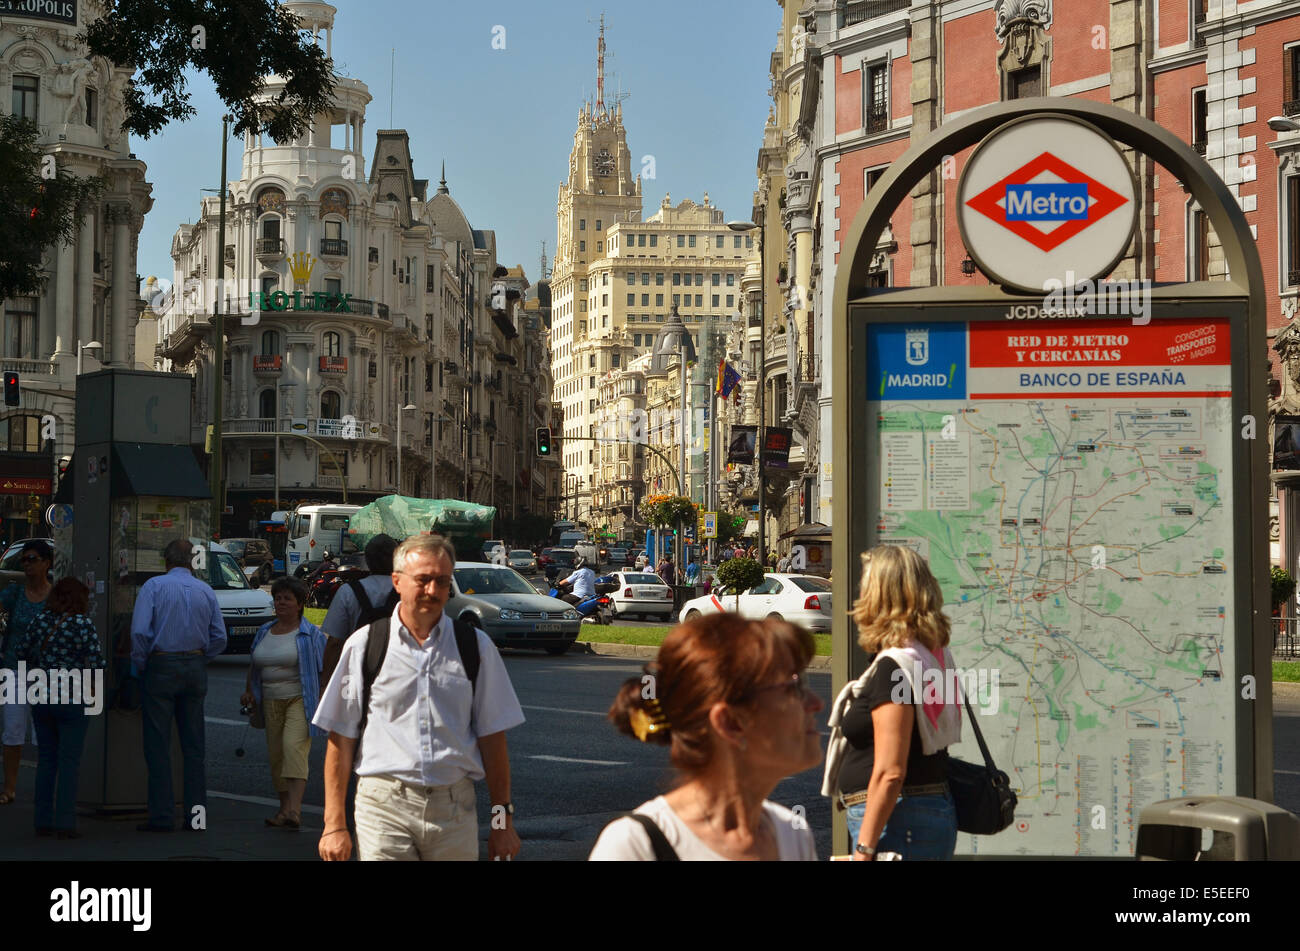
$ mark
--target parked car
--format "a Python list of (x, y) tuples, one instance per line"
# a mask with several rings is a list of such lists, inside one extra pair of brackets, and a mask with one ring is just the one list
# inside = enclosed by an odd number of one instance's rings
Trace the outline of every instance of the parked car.
[(545, 570), (552, 562), (550, 553), (554, 550), (548, 547), (541, 550), (536, 559), (539, 570)]
[(498, 548), (504, 550), (506, 547), (503, 540), (495, 539), (484, 541), (481, 551), (481, 560), (485, 562), (491, 562), (494, 554)]
[(454, 567), (452, 593), (444, 610), (453, 618), (468, 618), (477, 626), (483, 629), (498, 646), (546, 649), (547, 653), (557, 655), (565, 653), (578, 636), (581, 624), (577, 611), (566, 602), (541, 594), (517, 571), (504, 565), (458, 561)]
[(628, 565), (628, 549), (620, 547), (609, 548), (607, 557), (608, 563), (611, 567), (622, 567)]
[[(248, 653), (254, 636), (261, 625), (274, 620), (273, 600), (268, 593), (251, 586), (237, 561), (223, 544), (212, 543), (206, 571), (206, 579), (216, 595), (227, 629), (227, 642), (225, 650), (227, 654)], [(204, 543), (198, 539), (191, 539), (197, 546)]]
[(615, 615), (620, 616), (638, 615), (644, 618), (654, 617), (669, 620), (672, 616), (674, 605), (674, 593), (672, 588), (665, 584), (656, 574), (648, 572), (618, 571), (611, 575), (619, 581), (619, 587), (611, 593)]
[(550, 563), (546, 569), (546, 576), (550, 581), (557, 577), (561, 578), (565, 577), (572, 572), (574, 561), (578, 555), (574, 549), (554, 548), (549, 550)]
[[(830, 632), (832, 617), (831, 583), (826, 579), (818, 576), (790, 574), (767, 574), (763, 581), (739, 596), (739, 613), (745, 617), (755, 619), (773, 617), (801, 625), (811, 631)], [(695, 616), (737, 610), (735, 594), (715, 593), (685, 602), (679, 613), (679, 620), (685, 621)]]
[(511, 550), (508, 555), (509, 567), (521, 572), (536, 573), (538, 564), (536, 557), (530, 550), (525, 549)]
[(47, 542), (53, 549), (54, 543), (53, 539), (48, 538), (16, 539), (4, 550), (3, 556), (0, 556), (0, 589), (11, 583), (25, 584), (25, 577), (20, 560), (23, 551), (27, 542), (35, 540)]
[(259, 587), (269, 584), (274, 575), (274, 557), (269, 545), (265, 540), (254, 538), (222, 539), (221, 543), (242, 566), (254, 587)]

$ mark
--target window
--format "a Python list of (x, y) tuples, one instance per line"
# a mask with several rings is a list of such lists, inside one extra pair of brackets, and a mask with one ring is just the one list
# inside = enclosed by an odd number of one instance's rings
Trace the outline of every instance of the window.
[(277, 409), (276, 392), (274, 388), (268, 388), (261, 391), (259, 395), (259, 417), (263, 419), (272, 419), (277, 417)]
[(12, 80), (12, 106), (11, 111), (14, 115), (34, 121), (38, 120), (38, 94), (39, 82), (36, 76), (15, 75)]
[(674, 272), (673, 275), (673, 281), (672, 279), (673, 286), (681, 286), (681, 276), (680, 272)]
[(655, 295), (656, 301), (656, 306), (661, 307), (663, 306), (664, 296), (661, 292)]
[(650, 276), (648, 272), (642, 272), (642, 284), (649, 287), (650, 281)]
[(753, 239), (752, 235), (745, 235), (744, 237), (745, 249), (752, 249), (754, 245), (753, 244)]
[(1282, 110), (1284, 115), (1289, 116), (1300, 114), (1300, 44), (1283, 49), (1283, 98)]
[(882, 177), (887, 170), (887, 166), (878, 168), (868, 169), (864, 171), (864, 196), (869, 193)]
[(641, 294), (641, 306), (645, 307), (649, 307), (649, 302), (650, 294)]
[(324, 282), (325, 293), (336, 296), (341, 296), (341, 279), (337, 278), (326, 278)]
[(97, 129), (97, 91), (93, 89), (87, 88), (85, 92), (86, 102), (86, 109), (85, 124), (92, 129)]
[(603, 241), (596, 241), (596, 252), (598, 253), (602, 251), (602, 247)]
[(1008, 100), (1038, 97), (1042, 95), (1041, 66), (1037, 65), (1009, 73), (1007, 79)]
[(586, 229), (586, 219), (580, 219), (579, 230), (584, 232)]
[(325, 356), (336, 357), (341, 355), (341, 334), (331, 331), (325, 333), (323, 339)]
[(646, 234), (640, 234), (635, 237), (636, 246), (641, 247), (646, 247)]
[(626, 272), (625, 279), (628, 284), (633, 285), (636, 283), (636, 276), (635, 272)]
[(720, 286), (721, 279), (721, 275), (718, 273), (713, 273), (711, 276), (711, 286), (716, 287)]
[(738, 234), (733, 236), (733, 249), (740, 249), (741, 247), (742, 236)]
[(672, 297), (673, 306), (680, 306), (681, 295), (675, 293)]
[(586, 244), (585, 240), (579, 242), (580, 247), (579, 248), (580, 252), (585, 253), (586, 249)]
[(340, 394), (334, 391), (325, 391), (321, 397), (321, 406), (320, 417), (326, 419), (339, 419), (341, 414), (341, 399)]
[(627, 296), (627, 306), (635, 306), (635, 301), (636, 295), (633, 293), (629, 293)]
[(594, 354), (589, 356), (589, 368), (595, 368), (597, 364), (597, 359)]
[(586, 292), (588, 289), (588, 284), (586, 279), (581, 279), (579, 283), (579, 290), (582, 292)]
[(735, 274), (726, 274), (726, 286), (730, 287), (734, 286), (735, 282)]
[(716, 235), (716, 248), (722, 249), (724, 244), (724, 235)]
[(279, 332), (272, 330), (263, 331), (261, 338), (261, 355), (266, 356), (273, 356), (281, 353), (280, 340)]
[(720, 295), (714, 294), (711, 297), (711, 305), (714, 309), (720, 306)]
[(864, 130), (868, 133), (882, 132), (888, 128), (887, 71), (888, 67), (885, 62), (865, 68), (863, 75)]
[(601, 286), (609, 286), (609, 272), (603, 272), (602, 277)]
[(677, 238), (677, 248), (685, 248), (685, 235), (680, 234), (676, 236)]
[(616, 352), (611, 355), (611, 365), (614, 367), (620, 367), (620, 355)]
[(596, 389), (596, 376), (589, 376), (589, 389)]
[(695, 297), (695, 302), (694, 306), (698, 308), (703, 306), (702, 302), (703, 298), (703, 295), (697, 294)]
[(250, 476), (273, 476), (275, 472), (274, 448), (251, 448), (250, 453)]
[(688, 245), (691, 249), (696, 247), (696, 235), (693, 234), (688, 236)]
[(13, 359), (39, 359), (38, 342), (37, 297), (19, 297), (4, 301), (4, 356)]
[(595, 230), (599, 231), (603, 231), (603, 226), (602, 219), (596, 219), (595, 226)]
[(657, 235), (650, 235), (650, 247), (657, 247)]
[(601, 305), (604, 306), (608, 306), (608, 294), (602, 294)]
[(6, 450), (13, 452), (39, 452), (41, 448), (40, 433), (41, 421), (39, 416), (28, 415), (11, 417), (0, 423), (0, 433), (6, 437)]
[(655, 276), (655, 282), (656, 286), (663, 286), (665, 281), (665, 276), (663, 272), (657, 272)]
[(634, 346), (638, 347), (642, 346), (642, 334), (634, 334)]
[[(1294, 287), (1300, 284), (1300, 176), (1291, 175), (1285, 179), (1286, 209), (1286, 277), (1285, 286)], [(1206, 217), (1203, 212), (1197, 211), (1194, 216), (1197, 250), (1196, 265), (1197, 263), (1196, 279), (1207, 280), (1206, 271), (1199, 263), (1209, 255), (1200, 249), (1208, 250), (1208, 234), (1203, 234), (1206, 230)]]
[(1193, 147), (1200, 155), (1205, 155), (1207, 146), (1207, 90), (1203, 88), (1193, 91), (1192, 142)]
[(726, 307), (730, 308), (734, 306), (734, 295), (728, 294), (726, 297)]

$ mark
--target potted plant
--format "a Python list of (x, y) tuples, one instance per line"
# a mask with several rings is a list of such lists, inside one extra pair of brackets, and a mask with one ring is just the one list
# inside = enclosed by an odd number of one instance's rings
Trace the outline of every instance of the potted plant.
[(756, 559), (745, 557), (732, 558), (722, 564), (717, 571), (718, 580), (727, 586), (735, 596), (735, 610), (739, 612), (739, 595), (762, 582), (765, 574), (763, 567)]
[(1273, 564), (1271, 568), (1271, 590), (1272, 612), (1274, 616), (1279, 615), (1281, 607), (1294, 595), (1297, 584), (1296, 579), (1285, 569)]

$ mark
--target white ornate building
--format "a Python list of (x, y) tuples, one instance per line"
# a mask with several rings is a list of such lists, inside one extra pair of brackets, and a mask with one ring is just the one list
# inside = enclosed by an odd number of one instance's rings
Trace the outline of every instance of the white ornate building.
[[(0, 452), (25, 454), (26, 458), (6, 456), (0, 477), (0, 538), (23, 537), (30, 533), (26, 516), (32, 493), (41, 507), (52, 498), (56, 458), (71, 454), (75, 435), (73, 400), (79, 345), (99, 343), (101, 347), (84, 350), (84, 372), (107, 366), (133, 368), (136, 325), (140, 308), (136, 275), (137, 239), (152, 201), (145, 165), (131, 154), (123, 128), (123, 94), (132, 72), (99, 57), (90, 58), (77, 36), (103, 9), (98, 0), (62, 0), (37, 13), (19, 12), (6, 3), (0, 11), (0, 108), (32, 119), (39, 128), (38, 146), (62, 168), (82, 177), (103, 176), (108, 184), (97, 203), (83, 209), (74, 241), (49, 248), (46, 259), (47, 283), (40, 294), (0, 301), (0, 367), (20, 373), (22, 398), (20, 407), (0, 406)], [(55, 417), (55, 438), (42, 440), (41, 416)]]

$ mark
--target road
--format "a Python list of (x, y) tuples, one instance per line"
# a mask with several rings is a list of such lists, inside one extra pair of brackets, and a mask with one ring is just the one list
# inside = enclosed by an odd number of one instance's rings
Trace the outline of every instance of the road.
[[(603, 715), (622, 681), (642, 673), (642, 661), (576, 654), (556, 658), (538, 653), (505, 650), (502, 655), (528, 721), (508, 734), (517, 829), (524, 843), (521, 859), (584, 860), (604, 824), (672, 786), (673, 776), (665, 747), (644, 745), (615, 731)], [(210, 666), (207, 705), (208, 788), (218, 795), (266, 798), (268, 816), (275, 812), (264, 735), (248, 728), (238, 712), (248, 661), (247, 657), (220, 657)], [(802, 806), (817, 839), (818, 854), (830, 854), (830, 803), (819, 795), (821, 769), (814, 769), (782, 782), (771, 798), (789, 807)], [(303, 819), (308, 828), (321, 829), (323, 802), (322, 776), (325, 740), (314, 739)], [(830, 674), (813, 671), (809, 682), (827, 704)], [(489, 805), (484, 784), (479, 784), (480, 833), (485, 840)], [(825, 711), (819, 723), (825, 731)]]

